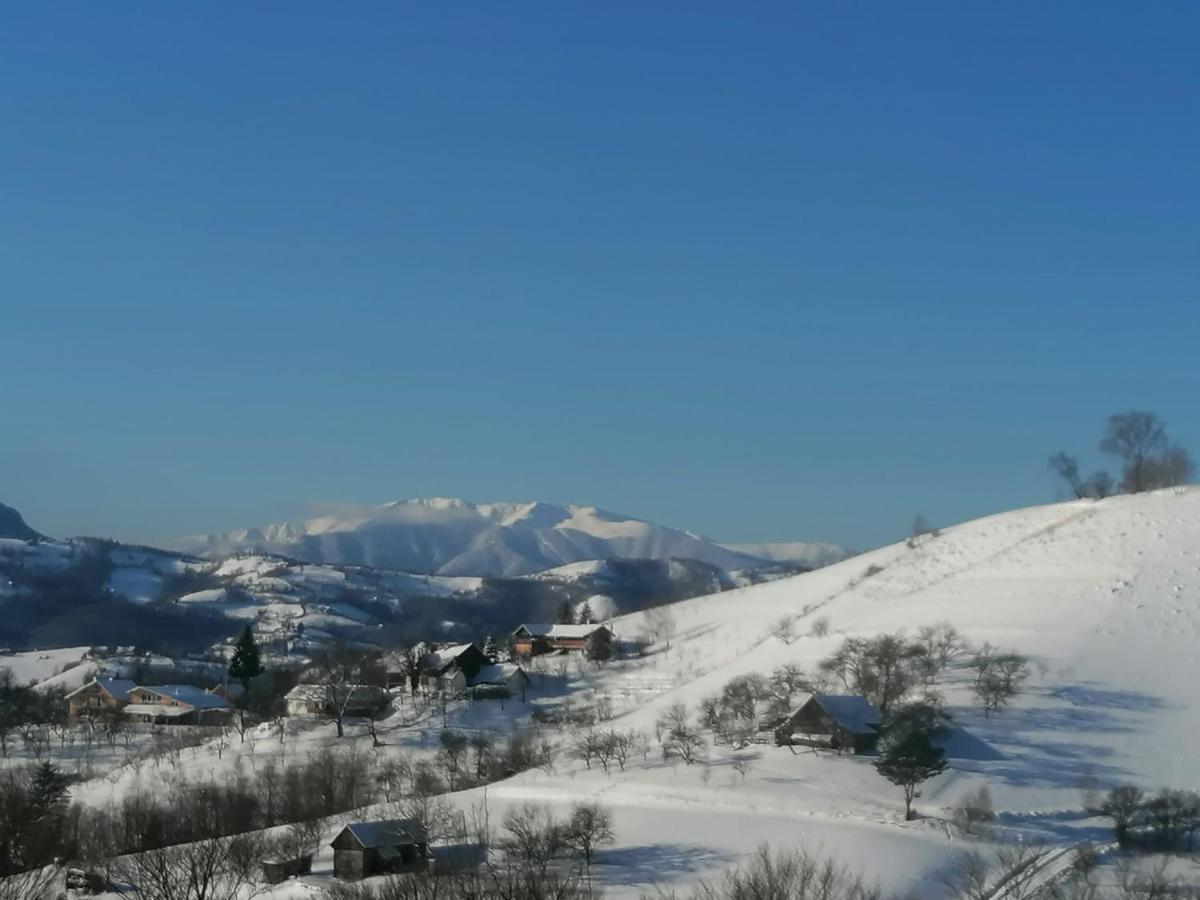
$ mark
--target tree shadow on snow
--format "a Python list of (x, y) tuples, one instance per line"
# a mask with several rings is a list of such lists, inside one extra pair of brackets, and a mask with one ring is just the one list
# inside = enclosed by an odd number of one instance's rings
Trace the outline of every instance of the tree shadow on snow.
[(736, 860), (736, 855), (727, 851), (699, 845), (671, 843), (657, 843), (599, 851), (593, 861), (592, 876), (595, 881), (607, 885), (645, 885), (669, 881), (682, 876), (692, 875), (703, 869), (727, 866)]

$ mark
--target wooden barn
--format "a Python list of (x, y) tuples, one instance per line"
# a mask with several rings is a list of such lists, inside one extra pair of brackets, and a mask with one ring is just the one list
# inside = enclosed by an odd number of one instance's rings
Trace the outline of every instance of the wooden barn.
[(347, 824), (331, 843), (334, 853), (334, 876), (344, 880), (357, 880), (374, 875), (423, 871), (427, 868), (429, 855), (428, 839), (423, 829), (415, 819), (398, 819)]
[(525, 657), (557, 652), (582, 653), (592, 659), (606, 659), (611, 656), (613, 637), (612, 632), (603, 624), (585, 624), (581, 625), (533, 623), (520, 625), (512, 634), (512, 642), (514, 655)]
[(776, 744), (790, 746), (804, 746), (862, 753), (871, 752), (878, 741), (881, 716), (874, 706), (862, 696), (846, 695), (812, 694), (775, 727)]

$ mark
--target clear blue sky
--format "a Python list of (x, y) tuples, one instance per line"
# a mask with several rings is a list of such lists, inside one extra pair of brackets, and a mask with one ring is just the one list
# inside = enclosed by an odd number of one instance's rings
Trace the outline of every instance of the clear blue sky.
[(942, 524), (1055, 497), (1044, 459), (1056, 448), (1077, 449), (1090, 467), (1104, 416), (1129, 407), (1158, 410), (1176, 439), (1200, 450), (1200, 7), (1193, 3), (574, 3), (9, 4), (0, 18), (0, 495), (43, 531), (145, 540), (301, 516), (323, 501), (370, 503), (431, 494), (591, 503), (729, 540), (830, 539), (864, 547), (901, 536), (917, 511)]

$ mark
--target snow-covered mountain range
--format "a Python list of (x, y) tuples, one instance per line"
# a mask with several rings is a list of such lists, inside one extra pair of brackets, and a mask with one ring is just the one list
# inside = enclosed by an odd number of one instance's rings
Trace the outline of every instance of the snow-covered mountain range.
[(403, 571), (455, 576), (519, 576), (585, 560), (628, 559), (691, 559), (727, 570), (751, 568), (763, 562), (753, 554), (724, 546), (694, 534), (589, 506), (559, 505), (541, 502), (515, 503), (473, 503), (457, 499), (433, 498), (398, 501), (351, 513), (188, 538), (175, 542), (175, 549), (210, 558), (241, 552), (270, 552), (313, 563), (363, 565)]

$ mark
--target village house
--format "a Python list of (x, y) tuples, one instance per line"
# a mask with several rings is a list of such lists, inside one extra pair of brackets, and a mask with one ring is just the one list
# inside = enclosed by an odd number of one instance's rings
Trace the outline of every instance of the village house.
[(129, 691), (127, 704), (124, 708), (125, 715), (136, 721), (158, 723), (195, 725), (200, 724), (218, 724), (225, 721), (232, 708), (227, 700), (193, 685), (169, 684), (168, 685), (136, 686)]
[(344, 880), (356, 880), (380, 874), (423, 871), (427, 866), (429, 854), (428, 838), (420, 824), (414, 819), (399, 819), (347, 824), (330, 844), (334, 851), (334, 876)]
[(122, 709), (129, 701), (129, 693), (137, 685), (132, 680), (107, 677), (98, 677), (65, 696), (69, 716), (73, 718), (81, 716), (92, 715), (105, 710)]
[(360, 718), (372, 718), (386, 707), (390, 699), (385, 689), (376, 685), (344, 684), (333, 686), (318, 684), (298, 684), (284, 696), (288, 716), (332, 716), (335, 711), (334, 703), (345, 717)]
[(603, 624), (556, 624), (539, 623), (521, 625), (513, 632), (511, 641), (514, 655), (528, 657), (551, 653), (581, 653), (592, 659), (606, 659), (611, 656), (613, 636), (611, 631)]
[(531, 682), (525, 672), (515, 663), (498, 663), (484, 665), (469, 682), (471, 694), (475, 699), (498, 698), (519, 696), (523, 702)]
[(425, 654), (419, 662), (419, 683), (422, 689), (428, 693), (445, 696), (457, 696), (465, 692), (471, 681), (489, 662), (480, 649), (471, 643), (450, 646)]
[(864, 697), (855, 695), (812, 694), (782, 720), (775, 729), (776, 741), (779, 745), (834, 749), (839, 752), (865, 753), (873, 750), (878, 740), (881, 717), (877, 709)]

